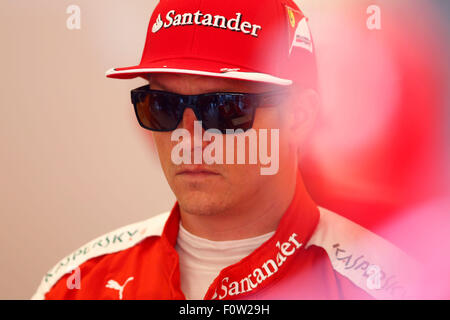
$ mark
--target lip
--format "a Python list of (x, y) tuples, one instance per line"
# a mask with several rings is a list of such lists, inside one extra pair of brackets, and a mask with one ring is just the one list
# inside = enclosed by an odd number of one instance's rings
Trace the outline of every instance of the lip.
[(205, 168), (204, 166), (200, 165), (188, 165), (179, 169), (176, 173), (176, 175), (200, 176), (219, 175), (219, 173), (213, 171)]

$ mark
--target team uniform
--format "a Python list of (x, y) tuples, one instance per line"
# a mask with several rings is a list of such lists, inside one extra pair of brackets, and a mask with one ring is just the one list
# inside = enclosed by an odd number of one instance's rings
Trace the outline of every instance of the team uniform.
[[(417, 268), (415, 262), (398, 248), (366, 229), (326, 209), (316, 206), (300, 183), (293, 199), (272, 236), (247, 256), (236, 263), (222, 269), (213, 280), (202, 299), (230, 300), (235, 299), (401, 299), (411, 297)], [(181, 289), (179, 259), (176, 247), (180, 223), (179, 207), (177, 202), (171, 211), (119, 229), (91, 241), (63, 259), (45, 275), (32, 299), (187, 299)], [(79, 284), (74, 286), (78, 276)]]
[[(390, 299), (409, 298), (412, 293), (415, 263), (400, 250), (371, 232), (331, 211), (317, 206), (308, 195), (303, 185), (299, 182), (294, 198), (273, 233), (257, 240), (263, 242), (236, 260), (211, 274), (211, 281), (200, 295), (203, 299)], [(295, 84), (307, 88), (316, 88), (317, 81), (315, 53), (307, 19), (292, 0), (230, 0), (226, 1), (160, 0), (151, 17), (145, 46), (140, 64), (136, 66), (110, 69), (107, 73), (107, 77), (126, 79), (157, 73), (179, 73), (260, 82), (285, 87)], [(180, 223), (180, 210), (177, 202), (171, 211), (119, 229), (91, 241), (63, 259), (45, 275), (33, 299), (185, 299), (190, 297), (189, 283), (184, 281), (185, 256), (183, 237), (179, 237)], [(147, 107), (145, 99), (139, 100), (140, 94), (148, 98), (148, 88), (132, 92), (133, 104)], [(179, 119), (163, 113), (163, 121), (169, 118), (177, 125)], [(179, 101), (176, 105), (165, 107), (180, 108), (180, 102), (184, 97), (174, 99), (172, 94), (171, 101)], [(171, 129), (169, 125), (156, 128), (149, 124), (144, 125), (148, 129)], [(235, 119), (220, 122), (229, 126)], [(165, 94), (152, 92), (156, 97)], [(163, 110), (158, 105), (154, 112)]]

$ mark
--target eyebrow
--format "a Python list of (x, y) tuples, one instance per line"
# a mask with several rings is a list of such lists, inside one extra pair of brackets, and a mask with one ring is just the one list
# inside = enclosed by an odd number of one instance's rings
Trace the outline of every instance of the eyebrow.
[(166, 91), (170, 91), (165, 85), (156, 80), (152, 77), (150, 75), (149, 81), (149, 85), (151, 89), (153, 87), (151, 86), (155, 84), (157, 85)]

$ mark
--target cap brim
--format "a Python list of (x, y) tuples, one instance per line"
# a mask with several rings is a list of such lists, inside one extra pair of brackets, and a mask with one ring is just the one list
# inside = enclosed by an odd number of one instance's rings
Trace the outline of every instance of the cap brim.
[(186, 60), (172, 60), (154, 62), (130, 67), (120, 68), (113, 68), (107, 71), (105, 75), (109, 78), (122, 79), (130, 79), (145, 76), (154, 73), (170, 73), (183, 74), (200, 75), (213, 77), (235, 79), (259, 82), (267, 83), (285, 86), (291, 85), (293, 82), (292, 80), (280, 78), (273, 75), (246, 70), (221, 63), (217, 63), (209, 61), (196, 60), (193, 64), (193, 59), (189, 59), (189, 65), (186, 64)]

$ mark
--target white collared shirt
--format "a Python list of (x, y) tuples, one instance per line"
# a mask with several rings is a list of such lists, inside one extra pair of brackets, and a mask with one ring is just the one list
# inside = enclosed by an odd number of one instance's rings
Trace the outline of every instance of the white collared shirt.
[(247, 256), (271, 237), (275, 231), (255, 237), (241, 240), (221, 241), (213, 241), (198, 237), (188, 232), (180, 223), (176, 247), (175, 248), (179, 256), (180, 276), (181, 288), (183, 292), (188, 300), (201, 300), (205, 295), (210, 285), (218, 275), (220, 271), (226, 267), (238, 262), (242, 259)]

